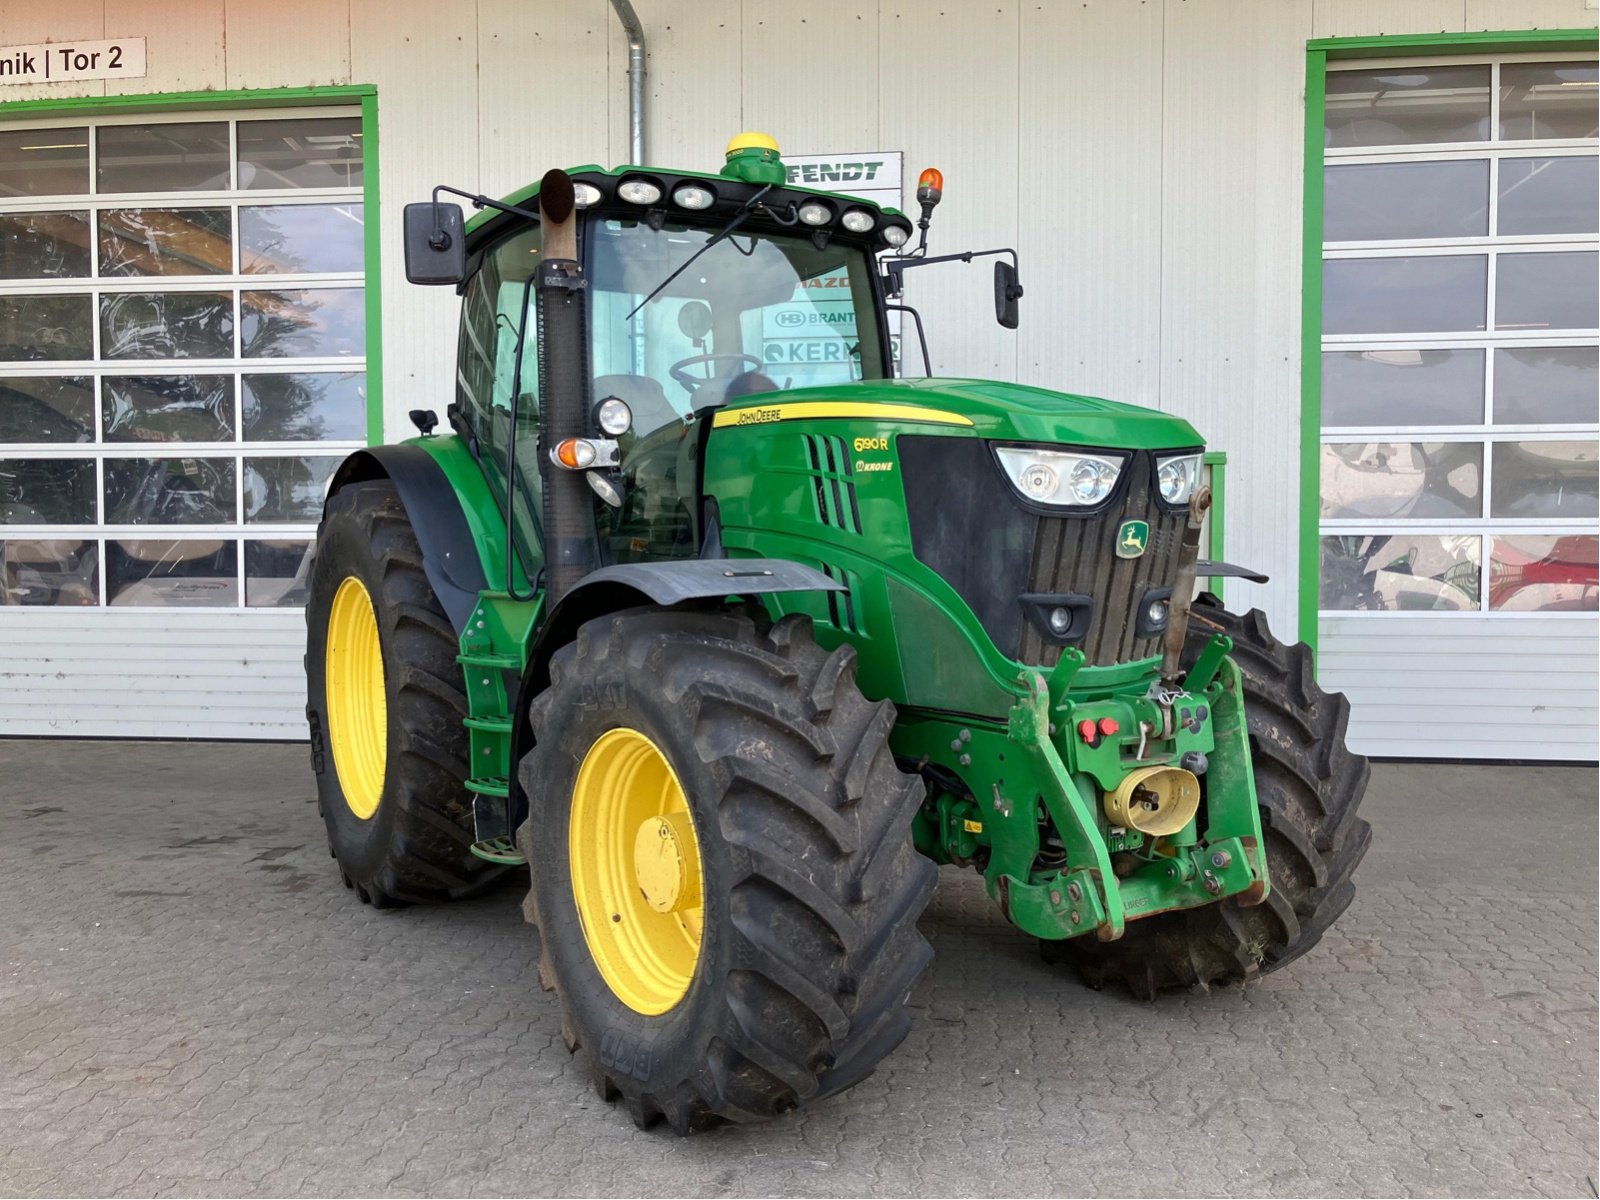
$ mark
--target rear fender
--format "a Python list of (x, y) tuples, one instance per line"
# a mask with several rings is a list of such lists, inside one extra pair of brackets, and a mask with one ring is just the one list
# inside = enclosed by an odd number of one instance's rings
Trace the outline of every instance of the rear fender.
[[(467, 505), (475, 502), (480, 513), (485, 502), (493, 512), (497, 508), (486, 482), (463, 446), (424, 449), (415, 442), (372, 447), (352, 453), (334, 473), (327, 493), (330, 498), (343, 488), (358, 482), (388, 478), (395, 486), (422, 550), (424, 572), (458, 635), (471, 614), (494, 566), (484, 539), (475, 536)], [(447, 471), (440, 460), (440, 452), (465, 457), (473, 472)], [(482, 496), (463, 496), (463, 490), (474, 490), (474, 481)], [(429, 443), (458, 443), (455, 438), (434, 438)]]

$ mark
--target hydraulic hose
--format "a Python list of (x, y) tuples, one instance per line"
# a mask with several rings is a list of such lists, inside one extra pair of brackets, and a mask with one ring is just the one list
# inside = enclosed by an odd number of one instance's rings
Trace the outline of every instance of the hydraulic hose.
[(1193, 597), (1200, 540), (1205, 514), (1211, 505), (1212, 495), (1209, 486), (1201, 486), (1191, 498), (1180, 551), (1178, 571), (1172, 593), (1161, 668), (1161, 677), (1165, 685), (1175, 686), (1178, 680), (1180, 659), (1185, 642)]

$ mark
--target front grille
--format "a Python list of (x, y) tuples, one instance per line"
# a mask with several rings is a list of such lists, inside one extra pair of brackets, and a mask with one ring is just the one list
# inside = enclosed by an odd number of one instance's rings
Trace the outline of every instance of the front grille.
[[(955, 437), (901, 436), (897, 441), (906, 492), (913, 553), (962, 596), (1002, 654), (1031, 665), (1053, 666), (1064, 646), (1045, 637), (1025, 616), (1022, 595), (1073, 593), (1091, 597), (1094, 615), (1079, 645), (1090, 665), (1106, 665), (1148, 657), (1160, 652), (1160, 634), (1138, 637), (1136, 622), (1141, 601), (1150, 590), (1172, 587), (1177, 571), (1185, 514), (1164, 512), (1153, 498), (1153, 457), (1144, 451), (1133, 455), (1112, 504), (1090, 516), (1042, 516), (1023, 508), (983, 440)], [(1136, 559), (1118, 559), (1114, 543), (1125, 520), (1146, 520), (1151, 533), (1144, 553)]]
[[(1121, 503), (1086, 518), (1046, 517), (1037, 521), (1028, 591), (1049, 593), (1074, 592), (1087, 594), (1094, 599), (1094, 617), (1081, 646), (1090, 665), (1105, 665), (1148, 657), (1160, 652), (1161, 634), (1138, 637), (1136, 623), (1141, 598), (1152, 589), (1170, 588), (1177, 572), (1185, 515), (1160, 510), (1152, 494), (1148, 457), (1141, 455), (1133, 462), (1133, 474)], [(1029, 664), (1052, 665), (1060, 658), (1062, 646), (1046, 640), (1034, 626), (1024, 622), (1018, 657)], [(1130, 559), (1115, 558), (1114, 546), (1123, 522), (1136, 519), (1148, 522), (1151, 534), (1143, 555)]]

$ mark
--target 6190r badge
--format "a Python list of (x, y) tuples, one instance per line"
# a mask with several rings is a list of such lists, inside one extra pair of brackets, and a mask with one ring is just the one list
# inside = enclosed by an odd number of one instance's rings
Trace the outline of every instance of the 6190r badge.
[(1129, 559), (1140, 557), (1147, 548), (1150, 530), (1147, 522), (1139, 520), (1124, 521), (1118, 530), (1115, 553), (1118, 558)]

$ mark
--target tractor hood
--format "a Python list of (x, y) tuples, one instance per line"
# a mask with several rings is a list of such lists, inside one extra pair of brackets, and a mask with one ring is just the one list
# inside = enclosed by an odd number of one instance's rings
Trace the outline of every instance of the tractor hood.
[(718, 411), (714, 422), (719, 426), (760, 424), (806, 415), (822, 415), (808, 406), (817, 404), (861, 406), (861, 412), (836, 412), (829, 415), (872, 419), (871, 406), (884, 405), (886, 420), (915, 420), (906, 410), (923, 408), (937, 425), (970, 427), (979, 436), (990, 439), (1151, 450), (1199, 447), (1204, 440), (1188, 422), (1169, 414), (1112, 401), (1005, 382), (959, 378), (864, 381), (798, 389), (743, 398)]

